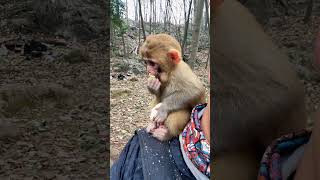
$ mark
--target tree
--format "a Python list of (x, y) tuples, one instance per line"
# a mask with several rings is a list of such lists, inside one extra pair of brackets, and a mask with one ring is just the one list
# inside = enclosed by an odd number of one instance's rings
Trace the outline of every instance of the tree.
[(152, 34), (152, 16), (153, 12), (152, 14), (153, 6), (153, 0), (150, 0), (150, 8), (149, 23), (149, 34)]
[(192, 4), (192, 0), (190, 0), (188, 13), (187, 18), (185, 23), (184, 34), (182, 46), (182, 53), (184, 56), (184, 49), (186, 45), (187, 37), (188, 30), (190, 17)]
[(128, 27), (123, 20), (122, 17), (124, 15), (125, 11), (125, 4), (120, 0), (112, 0), (111, 3), (111, 21), (113, 29), (117, 30), (119, 36), (121, 36), (123, 45), (123, 51), (124, 57), (127, 57), (126, 47), (125, 44), (124, 35), (126, 32), (128, 28)]
[(204, 0), (205, 2), (206, 13), (205, 14), (206, 21), (205, 22), (205, 30), (208, 30), (209, 26), (209, 18), (210, 20), (209, 13), (209, 4), (208, 0)]
[(314, 4), (313, 0), (309, 0), (308, 4), (307, 5), (306, 13), (304, 19), (304, 23), (308, 23), (310, 20), (312, 14), (313, 4)]
[(144, 41), (146, 39), (146, 35), (145, 32), (143, 19), (142, 12), (141, 4), (141, 0), (138, 0), (139, 7), (140, 17), (140, 21), (143, 35)]
[(197, 0), (196, 3), (196, 5), (194, 17), (194, 21), (192, 37), (192, 41), (191, 54), (189, 64), (192, 68), (194, 66), (195, 62), (196, 54), (198, 50), (198, 45), (200, 32), (201, 22), (203, 16), (204, 0)]

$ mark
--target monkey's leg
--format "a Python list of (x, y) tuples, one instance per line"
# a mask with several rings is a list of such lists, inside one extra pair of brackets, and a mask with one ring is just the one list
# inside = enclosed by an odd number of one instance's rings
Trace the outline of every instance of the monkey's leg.
[(187, 110), (179, 110), (181, 111), (177, 111), (170, 113), (165, 121), (165, 125), (169, 130), (169, 134), (170, 132), (171, 137), (177, 137), (183, 130), (190, 119), (191, 111)]
[(174, 137), (177, 137), (182, 131), (186, 125), (189, 120), (191, 112), (192, 111), (185, 110), (182, 110), (178, 111), (170, 113), (164, 123), (164, 126), (161, 126), (155, 129), (154, 130), (152, 133), (153, 137), (157, 138), (158, 140), (163, 141), (169, 140)]
[(238, 152), (234, 153), (226, 153), (222, 156), (218, 156), (214, 157), (213, 162), (212, 173), (214, 177), (214, 179), (239, 180), (256, 180), (258, 175), (258, 169), (259, 161), (256, 157), (255, 154), (253, 154), (249, 152)]

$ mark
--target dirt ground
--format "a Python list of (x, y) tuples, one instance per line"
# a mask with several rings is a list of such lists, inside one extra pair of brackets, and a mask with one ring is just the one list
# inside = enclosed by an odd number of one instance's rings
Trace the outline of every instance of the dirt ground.
[[(106, 120), (107, 110), (107, 68), (108, 62), (105, 56), (105, 51), (101, 51), (102, 40), (89, 43), (90, 51), (81, 50), (71, 51), (80, 47), (72, 43), (53, 38), (49, 41), (44, 36), (38, 35), (31, 36), (12, 34), (2, 34), (0, 40), (1, 52), (6, 54), (0, 57), (0, 157), (0, 179), (10, 179), (14, 180), (29, 179), (105, 179), (107, 172), (106, 144), (108, 137)], [(27, 48), (20, 48), (21, 43), (24, 47), (33, 40), (46, 46), (46, 50), (37, 49), (30, 54), (25, 54), (21, 49), (26, 52)], [(10, 44), (16, 45), (12, 51)], [(74, 59), (82, 59), (82, 62), (74, 61)], [(10, 49), (4, 48), (5, 44)], [(85, 55), (80, 53), (85, 51)], [(38, 56), (39, 52), (43, 54)]]

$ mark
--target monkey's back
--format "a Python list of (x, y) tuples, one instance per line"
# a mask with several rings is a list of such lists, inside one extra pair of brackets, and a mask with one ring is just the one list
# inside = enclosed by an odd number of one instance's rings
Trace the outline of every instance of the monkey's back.
[[(192, 99), (191, 100), (189, 104), (189, 108), (193, 108), (196, 104), (204, 103), (205, 99), (205, 89), (202, 83), (195, 73), (192, 70), (188, 64), (183, 61), (181, 61), (176, 68), (172, 73), (170, 77), (171, 78), (169, 82), (170, 82), (166, 87), (166, 88), (162, 94), (161, 100), (174, 93), (177, 92), (184, 93), (182, 94), (186, 97), (183, 98), (188, 98), (188, 96), (192, 97), (196, 97)], [(178, 102), (180, 97), (176, 97)]]

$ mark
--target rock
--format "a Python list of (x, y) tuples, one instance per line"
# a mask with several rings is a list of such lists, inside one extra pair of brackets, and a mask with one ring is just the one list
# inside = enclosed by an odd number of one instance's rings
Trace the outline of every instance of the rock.
[(1, 45), (0, 50), (0, 56), (7, 56), (8, 54), (8, 49), (3, 45)]
[(19, 130), (17, 126), (11, 122), (11, 119), (1, 118), (0, 119), (0, 139), (11, 137), (15, 137), (19, 135)]
[(75, 49), (71, 51), (66, 55), (64, 57), (64, 61), (71, 63), (78, 63), (85, 62), (89, 62), (91, 59), (87, 51), (85, 50), (79, 49)]
[(45, 61), (47, 61), (51, 62), (55, 60), (57, 58), (55, 58), (51, 55), (44, 55), (44, 57), (43, 57)]
[(136, 77), (133, 77), (128, 80), (134, 82), (140, 80)]
[(118, 80), (124, 80), (125, 78), (125, 76), (123, 74), (119, 74), (117, 77)]
[(32, 40), (26, 43), (25, 44), (23, 48), (25, 50), (23, 51), (25, 56), (27, 56), (27, 59), (30, 59), (32, 57), (41, 57), (48, 48), (46, 45), (40, 42), (35, 40)]
[(8, 23), (10, 27), (10, 25), (11, 25), (13, 29), (18, 30), (21, 28), (28, 27), (30, 27), (32, 23), (30, 22), (28, 18), (13, 18), (15, 19), (10, 19)]
[(316, 79), (316, 74), (312, 72), (305, 67), (300, 65), (296, 65), (295, 68), (298, 75), (301, 79), (304, 79), (308, 81), (313, 80), (315, 77)]

